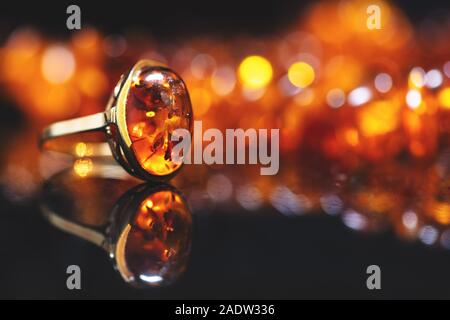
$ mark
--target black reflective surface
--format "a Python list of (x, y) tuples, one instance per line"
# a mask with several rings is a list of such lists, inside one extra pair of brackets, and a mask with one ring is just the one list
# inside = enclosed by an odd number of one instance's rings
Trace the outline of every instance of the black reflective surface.
[(182, 194), (172, 186), (165, 184), (138, 184), (134, 181), (120, 179), (91, 177), (84, 178), (79, 176), (72, 170), (67, 170), (52, 177), (43, 184), (39, 197), (41, 211), (48, 222), (60, 230), (92, 243), (105, 250), (113, 265), (126, 283), (139, 288), (165, 286), (176, 281), (185, 270), (190, 251), (192, 223), (191, 214)]
[[(440, 246), (429, 247), (418, 241), (411, 242), (399, 239), (390, 225), (377, 232), (358, 232), (347, 227), (341, 217), (323, 214), (294, 215), (286, 216), (266, 206), (255, 212), (246, 211), (231, 203), (217, 206), (208, 212), (201, 210), (192, 212), (193, 227), (191, 252), (184, 261), (186, 269), (168, 286), (148, 286), (139, 289), (127, 283), (115, 269), (105, 249), (98, 246), (78, 235), (70, 234), (49, 223), (40, 212), (43, 197), (26, 205), (12, 204), (3, 199), (4, 210), (1, 216), (3, 230), (0, 235), (2, 262), (0, 276), (2, 298), (178, 298), (182, 299), (201, 298), (417, 298), (445, 298), (450, 296), (449, 282), (450, 253)], [(86, 183), (81, 187), (66, 179), (65, 186), (73, 189), (71, 193), (57, 187), (49, 198), (52, 208), (67, 209), (60, 217), (106, 234), (113, 219), (108, 208), (112, 208), (141, 188), (151, 193), (153, 189), (135, 182), (96, 178), (95, 184)], [(382, 291), (371, 291), (366, 288), (366, 267), (372, 264), (378, 264), (382, 270)], [(70, 291), (66, 287), (66, 267), (73, 264), (79, 265), (82, 271), (82, 289)], [(85, 207), (96, 213), (83, 216), (78, 209)]]

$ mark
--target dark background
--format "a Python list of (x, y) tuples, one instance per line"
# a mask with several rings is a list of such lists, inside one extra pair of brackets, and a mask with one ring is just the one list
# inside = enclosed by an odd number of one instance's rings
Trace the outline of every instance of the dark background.
[[(268, 209), (255, 215), (219, 211), (204, 215), (194, 215), (194, 231), (191, 257), (186, 274), (170, 288), (138, 290), (127, 286), (113, 269), (105, 252), (82, 240), (66, 234), (49, 225), (40, 215), (37, 203), (15, 205), (2, 194), (0, 201), (0, 298), (200, 298), (283, 298), (287, 299), (304, 298), (450, 298), (450, 253), (438, 248), (428, 248), (418, 243), (408, 244), (398, 239), (390, 229), (377, 235), (365, 235), (349, 230), (336, 218), (321, 215), (293, 218), (286, 218)], [(206, 1), (165, 1), (85, 2), (3, 1), (0, 5), (0, 35), (2, 40), (17, 26), (32, 25), (56, 37), (66, 37), (70, 32), (65, 28), (66, 6), (73, 3), (81, 5), (83, 26), (92, 25), (106, 32), (117, 33), (130, 28), (149, 30), (155, 36), (164, 40), (200, 35), (227, 37), (244, 33), (259, 36), (275, 33), (295, 22), (299, 15), (312, 1)], [(450, 3), (446, 1), (393, 1), (402, 8), (415, 24), (426, 18), (448, 12)], [(83, 271), (82, 290), (78, 292), (66, 290), (66, 266), (77, 263)], [(366, 266), (377, 263), (382, 268), (382, 291), (369, 291), (366, 287)], [(6, 127), (7, 117), (0, 120), (2, 128)]]
[[(11, 28), (24, 25), (30, 25), (37, 26), (44, 31), (54, 35), (61, 36), (67, 35), (71, 32), (65, 28), (67, 5), (76, 4), (81, 7), (82, 15), (82, 24), (95, 26), (106, 32), (122, 32), (128, 29), (141, 29), (149, 31), (157, 38), (172, 38), (202, 35), (210, 35), (227, 37), (242, 33), (259, 36), (275, 33), (296, 22), (298, 18), (313, 1), (309, 0), (260, 1), (256, 0), (245, 0), (212, 1), (206, 0), (184, 1), (148, 1), (139, 0), (135, 1), (35, 1), (27, 3), (16, 1), (3, 1), (0, 5), (0, 14), (3, 34), (8, 34)], [(400, 8), (415, 22), (431, 17), (443, 16), (450, 9), (450, 2), (443, 0), (426, 1), (420, 0), (395, 0), (391, 2)]]

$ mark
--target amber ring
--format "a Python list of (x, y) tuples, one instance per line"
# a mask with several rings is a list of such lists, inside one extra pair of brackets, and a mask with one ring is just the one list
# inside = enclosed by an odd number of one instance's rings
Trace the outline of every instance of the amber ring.
[(54, 123), (43, 130), (40, 139), (40, 149), (52, 149), (48, 145), (49, 140), (69, 135), (86, 132), (101, 131), (105, 133), (109, 153), (128, 173), (143, 180), (158, 181), (170, 179), (180, 170), (183, 162), (172, 158), (172, 150), (175, 143), (171, 139), (173, 131), (177, 129), (185, 129), (192, 132), (192, 121), (193, 117), (192, 108), (187, 88), (180, 76), (166, 66), (152, 60), (140, 60), (128, 72), (122, 76), (112, 93), (104, 112), (82, 117)]

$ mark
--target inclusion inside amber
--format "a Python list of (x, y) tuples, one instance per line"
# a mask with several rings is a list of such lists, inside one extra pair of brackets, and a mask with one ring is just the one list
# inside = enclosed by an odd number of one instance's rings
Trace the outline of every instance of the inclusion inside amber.
[(172, 149), (177, 142), (172, 142), (171, 137), (175, 129), (181, 128), (189, 130), (191, 126), (192, 116), (192, 111), (187, 89), (181, 78), (169, 69), (161, 67), (147, 66), (136, 71), (132, 78), (126, 101), (126, 121), (129, 135), (132, 143), (131, 147), (139, 163), (145, 171), (153, 175), (160, 176), (170, 175), (182, 165), (172, 159)]
[(186, 204), (179, 194), (168, 190), (154, 193), (141, 202), (137, 212), (128, 225), (123, 254), (128, 271), (136, 283), (143, 283), (149, 285), (157, 285), (171, 283), (184, 271), (189, 252), (192, 221)]

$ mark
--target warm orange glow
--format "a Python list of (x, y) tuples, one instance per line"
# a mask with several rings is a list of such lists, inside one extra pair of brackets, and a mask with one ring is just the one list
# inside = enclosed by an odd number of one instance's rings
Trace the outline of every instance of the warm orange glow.
[(80, 71), (77, 82), (80, 89), (83, 93), (90, 97), (94, 98), (99, 97), (106, 92), (108, 85), (108, 80), (105, 74), (101, 71), (97, 69), (93, 68), (88, 68), (85, 70)]
[(91, 159), (80, 159), (76, 160), (73, 167), (74, 171), (77, 175), (81, 177), (85, 177), (89, 175), (89, 174), (93, 169), (93, 163)]
[(331, 88), (339, 88), (345, 91), (349, 91), (353, 89), (359, 85), (363, 75), (363, 67), (362, 62), (349, 55), (337, 55), (331, 59), (326, 62), (325, 69), (325, 77), (328, 78)]
[(443, 89), (439, 92), (438, 99), (441, 107), (445, 109), (450, 109), (450, 87), (446, 87), (448, 88)]
[(195, 117), (199, 117), (203, 115), (210, 109), (212, 101), (212, 99), (211, 95), (209, 91), (203, 88), (195, 88), (191, 91), (190, 95), (192, 102), (194, 110)]
[(449, 225), (450, 223), (450, 204), (446, 203), (439, 203), (433, 208), (434, 214), (434, 216), (437, 222), (444, 225)]
[(385, 134), (393, 131), (397, 128), (398, 124), (398, 108), (393, 104), (388, 101), (378, 101), (370, 104), (365, 107), (361, 112), (359, 116), (360, 122), (360, 129), (363, 135), (369, 137)]
[(409, 147), (410, 148), (410, 152), (415, 156), (420, 157), (424, 156), (426, 154), (426, 150), (425, 147), (422, 142), (417, 140), (412, 140)]
[(413, 112), (409, 112), (405, 114), (404, 119), (405, 125), (409, 132), (409, 133), (414, 134), (418, 134), (422, 129), (422, 122), (419, 115)]
[(354, 147), (358, 145), (359, 143), (359, 134), (357, 130), (353, 128), (348, 128), (350, 129), (345, 130), (344, 134), (346, 142), (351, 146)]
[(30, 104), (33, 108), (33, 112), (43, 116), (59, 118), (76, 114), (80, 107), (81, 102), (81, 98), (78, 92), (70, 86), (65, 86), (59, 85), (55, 86), (42, 83), (30, 88), (29, 94)]

